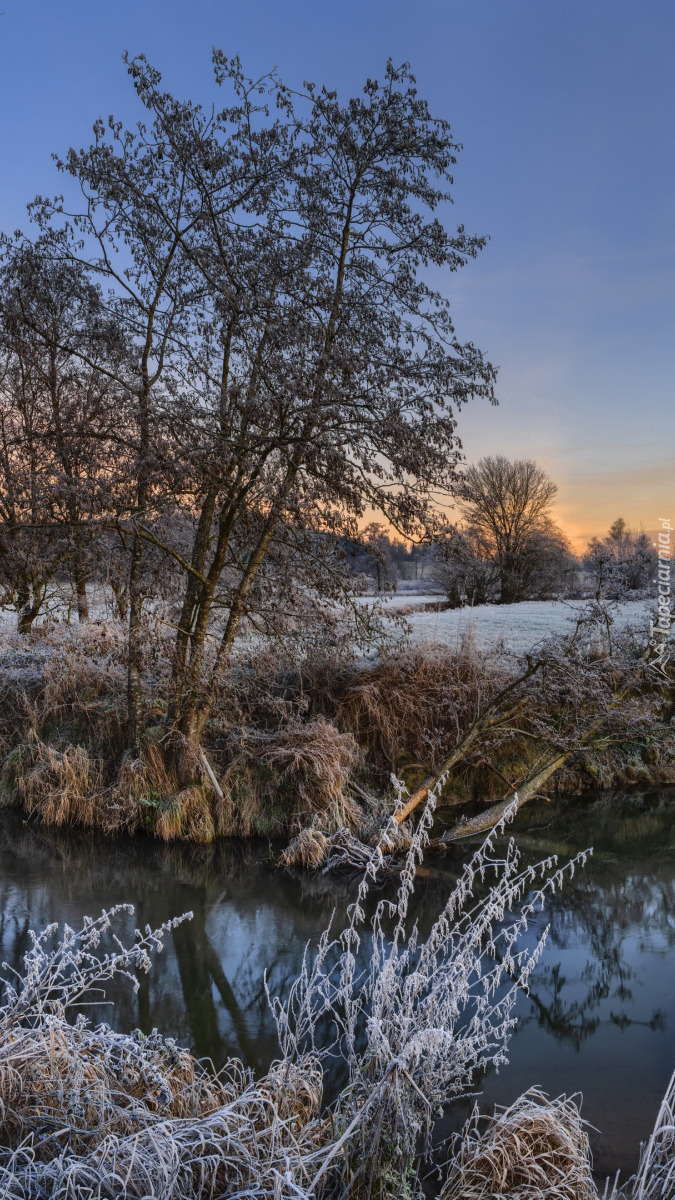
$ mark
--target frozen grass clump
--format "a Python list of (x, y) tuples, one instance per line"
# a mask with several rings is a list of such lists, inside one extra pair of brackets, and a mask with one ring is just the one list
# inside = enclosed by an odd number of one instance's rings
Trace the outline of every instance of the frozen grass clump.
[[(133, 911), (130, 906), (118, 906), (94, 920), (87, 919), (79, 932), (65, 926), (58, 941), (54, 939), (58, 926), (50, 925), (39, 935), (32, 935), (32, 947), (25, 956), (23, 977), (5, 973), (0, 1025), (0, 1142), (4, 1150), (16, 1149), (30, 1137), (35, 1154), (40, 1137), (40, 1158), (57, 1149), (79, 1153), (91, 1147), (93, 1137), (132, 1134), (152, 1119), (163, 1116), (195, 1117), (219, 1107), (240, 1083), (226, 1076), (213, 1078), (201, 1070), (190, 1054), (157, 1034), (117, 1034), (105, 1023), (92, 1028), (82, 1013), (72, 1020), (73, 1009), (101, 998), (106, 983), (115, 976), (126, 976), (134, 990), (138, 988), (138, 972), (149, 970), (151, 952), (161, 950), (165, 934), (186, 918), (178, 918), (155, 930), (137, 931), (132, 946), (127, 950), (112, 932), (116, 917)], [(114, 951), (101, 956), (98, 952), (103, 937), (113, 936)]]
[(323, 864), (329, 843), (327, 837), (322, 831), (312, 828), (307, 828), (300, 831), (284, 850), (280, 856), (280, 861), (283, 866), (290, 867), (299, 867), (306, 870), (316, 870)]
[[(275, 1180), (300, 1145), (305, 1151), (315, 1146), (315, 1130), (304, 1147), (302, 1129), (316, 1120), (321, 1099), (321, 1072), (317, 1064), (277, 1064), (257, 1086), (242, 1063), (233, 1059), (217, 1074), (156, 1031), (149, 1035), (116, 1033), (105, 1023), (92, 1028), (82, 1013), (72, 1020), (73, 1007), (99, 999), (108, 980), (123, 975), (136, 990), (138, 973), (149, 970), (151, 952), (161, 950), (164, 936), (186, 917), (168, 922), (156, 930), (137, 931), (131, 948), (125, 948), (113, 932), (115, 919), (134, 910), (123, 904), (84, 924), (79, 931), (52, 925), (34, 937), (20, 977), (5, 970), (3, 1004), (0, 1014), (0, 1195), (12, 1200), (139, 1196), (173, 1198), (239, 1194), (252, 1182), (251, 1195), (274, 1195)], [(102, 938), (113, 938), (114, 951), (100, 954)]]
[(507, 1108), (491, 1117), (483, 1117), (476, 1111), (455, 1139), (453, 1160), (439, 1200), (486, 1200), (498, 1197), (516, 1197), (520, 1200), (597, 1200), (597, 1190), (592, 1176), (590, 1149), (587, 1133), (574, 1100), (562, 1096), (552, 1101), (538, 1089), (531, 1089)]

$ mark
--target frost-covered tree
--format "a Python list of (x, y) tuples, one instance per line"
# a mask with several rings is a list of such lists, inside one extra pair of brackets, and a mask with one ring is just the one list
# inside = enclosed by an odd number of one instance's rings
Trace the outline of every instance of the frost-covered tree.
[(497, 602), (500, 594), (500, 576), (498, 564), (494, 562), (489, 544), (478, 531), (470, 529), (454, 529), (450, 535), (441, 540), (438, 549), (439, 566), (437, 573), (452, 607), (458, 607), (465, 604), (472, 606)]
[[(283, 547), (290, 571), (301, 576), (306, 565), (329, 598), (338, 596), (347, 576), (319, 553), (329, 540), (355, 535), (363, 514), (372, 509), (404, 537), (428, 537), (436, 527), (436, 499), (453, 487), (460, 449), (456, 431), (457, 409), (474, 394), (493, 398), (494, 370), (472, 343), (460, 343), (454, 332), (447, 296), (431, 286), (429, 272), (454, 272), (480, 251), (484, 240), (443, 224), (458, 147), (447, 122), (432, 115), (407, 67), (387, 66), (383, 80), (367, 80), (362, 93), (343, 102), (333, 91), (311, 85), (293, 94), (273, 74), (254, 84), (236, 61), (214, 55), (216, 82), (230, 93), (223, 109), (206, 109), (163, 92), (160, 77), (141, 57), (128, 65), (147, 120), (133, 129), (97, 121), (93, 146), (69, 154), (61, 166), (79, 185), (80, 207), (41, 201), (37, 210), (42, 223), (71, 224), (83, 240), (70, 251), (110, 289), (109, 305), (133, 349), (120, 377), (132, 399), (136, 433), (134, 464), (136, 499), (126, 528), (132, 544), (129, 596), (129, 729), (132, 742), (139, 732), (141, 651), (139, 582), (144, 543), (163, 549), (182, 583), (168, 703), (170, 733), (188, 774), (242, 620), (260, 610), (260, 582), (275, 548)], [(178, 539), (158, 525), (167, 503), (192, 514)]]
[(584, 560), (584, 567), (592, 576), (594, 593), (597, 599), (620, 599), (630, 593), (642, 593), (652, 590), (657, 564), (657, 556), (646, 532), (632, 530), (626, 521), (620, 517), (615, 520), (604, 538), (593, 537), (589, 542)]
[(562, 588), (565, 575), (571, 568), (571, 551), (564, 533), (551, 517), (551, 508), (559, 487), (533, 460), (509, 460), (502, 456), (484, 458), (464, 472), (455, 491), (464, 523), (462, 532), (467, 546), (473, 545), (475, 553), (463, 555), (491, 564), (497, 573), (500, 602), (504, 604), (551, 593)]

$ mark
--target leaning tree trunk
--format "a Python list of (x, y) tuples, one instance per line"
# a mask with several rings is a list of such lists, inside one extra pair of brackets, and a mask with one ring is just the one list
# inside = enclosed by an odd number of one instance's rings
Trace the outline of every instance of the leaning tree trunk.
[(498, 824), (507, 813), (515, 814), (524, 804), (539, 794), (547, 781), (565, 762), (573, 751), (565, 751), (553, 755), (515, 791), (510, 793), (501, 801), (489, 807), (475, 817), (462, 819), (451, 829), (443, 834), (442, 841), (454, 841), (466, 837), (486, 832)]
[[(452, 841), (473, 834), (485, 832), (499, 822), (509, 809), (517, 812), (520, 807), (539, 793), (548, 779), (564, 765), (574, 753), (591, 748), (603, 740), (599, 736), (606, 714), (605, 712), (595, 719), (577, 743), (565, 750), (551, 750), (545, 763), (528, 777), (520, 787), (512, 792), (503, 800), (485, 810), (476, 817), (462, 820), (444, 835), (444, 840)], [(608, 707), (606, 711), (613, 711), (629, 694), (632, 684), (619, 693)], [(642, 656), (642, 660), (646, 661), (649, 650)]]
[(523, 700), (519, 701), (506, 711), (499, 711), (499, 706), (519, 687), (541, 668), (542, 661), (529, 663), (527, 670), (497, 693), (469, 729), (462, 739), (434, 772), (426, 777), (394, 815), (395, 821), (400, 824), (422, 803), (426, 800), (429, 794), (460, 761), (481, 735), (489, 731), (494, 731), (509, 724), (522, 710)]

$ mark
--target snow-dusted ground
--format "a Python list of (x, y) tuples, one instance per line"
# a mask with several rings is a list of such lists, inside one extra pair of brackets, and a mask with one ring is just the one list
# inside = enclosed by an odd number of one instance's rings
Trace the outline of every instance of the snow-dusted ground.
[[(556, 633), (565, 634), (571, 631), (573, 623), (586, 601), (532, 601), (507, 606), (491, 605), (442, 611), (415, 611), (443, 602), (443, 597), (422, 593), (399, 592), (385, 597), (362, 596), (357, 599), (360, 604), (372, 604), (376, 599), (392, 616), (397, 613), (405, 617), (413, 644), (438, 643), (459, 647), (466, 636), (471, 635), (479, 649), (489, 650), (503, 645), (507, 650), (517, 653), (530, 652), (544, 638)], [(634, 625), (647, 631), (649, 626), (649, 605), (643, 601), (629, 601), (619, 606), (613, 615), (617, 626)], [(90, 616), (94, 619), (104, 619), (112, 615), (111, 598), (103, 586), (90, 588)], [(0, 635), (10, 634), (16, 629), (16, 614), (11, 610), (0, 611)], [(68, 616), (68, 600), (54, 597), (50, 606), (52, 614), (63, 620)], [(71, 612), (72, 626), (77, 627), (77, 615)], [(392, 621), (392, 633), (397, 629)]]
[[(64, 584), (63, 588), (55, 587), (46, 604), (44, 612), (35, 621), (36, 628), (44, 624), (45, 619), (55, 618), (61, 621), (67, 621), (69, 617), (75, 627), (78, 623), (73, 593)], [(113, 616), (114, 611), (112, 593), (104, 584), (89, 584), (87, 589), (88, 593), (89, 615), (91, 620), (104, 620)], [(16, 632), (17, 614), (12, 608), (0, 608), (0, 636)]]
[[(434, 597), (427, 595), (394, 595), (386, 597), (385, 608), (393, 614), (398, 610), (403, 612), (411, 628), (412, 643), (433, 642), (459, 647), (463, 638), (470, 634), (480, 650), (489, 650), (503, 644), (508, 650), (518, 653), (530, 652), (542, 639), (557, 633), (563, 635), (570, 632), (577, 617), (586, 604), (584, 600), (562, 601), (531, 601), (510, 605), (489, 605), (436, 612), (409, 611), (410, 607), (426, 605), (434, 601)], [(643, 601), (629, 601), (619, 605), (613, 615), (617, 627), (630, 625), (649, 631), (649, 605)], [(363, 597), (362, 603), (372, 603), (374, 597)]]

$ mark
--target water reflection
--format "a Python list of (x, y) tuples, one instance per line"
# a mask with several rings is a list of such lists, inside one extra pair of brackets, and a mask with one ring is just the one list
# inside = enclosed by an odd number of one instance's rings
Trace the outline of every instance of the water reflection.
[[(550, 923), (549, 945), (532, 981), (530, 995), (519, 1000), (519, 1024), (512, 1043), (510, 1067), (485, 1079), (486, 1102), (509, 1102), (525, 1087), (537, 1082), (552, 1093), (584, 1091), (584, 1115), (602, 1132), (592, 1135), (598, 1171), (634, 1167), (640, 1139), (647, 1135), (675, 1058), (675, 788), (637, 798), (615, 797), (590, 804), (525, 811), (517, 838), (532, 861), (553, 851), (564, 858), (593, 843), (596, 855), (550, 903), (539, 924)], [(265, 970), (271, 992), (283, 994), (296, 976), (306, 942), (315, 938), (332, 917), (340, 924), (353, 886), (323, 878), (296, 877), (270, 869), (267, 846), (163, 847), (146, 841), (103, 843), (81, 836), (50, 836), (25, 824), (13, 813), (0, 814), (0, 948), (4, 961), (17, 968), (29, 944), (28, 931), (56, 920), (78, 923), (83, 915), (125, 900), (135, 905), (137, 917), (123, 919), (127, 936), (135, 923), (156, 925), (176, 914), (191, 909), (194, 920), (177, 928), (135, 996), (123, 984), (109, 991), (115, 1009), (93, 1011), (121, 1028), (162, 1029), (218, 1064), (234, 1052), (262, 1070), (278, 1052), (263, 983)], [(417, 889), (421, 927), (427, 927), (444, 901), (462, 863), (457, 854), (431, 861)]]

